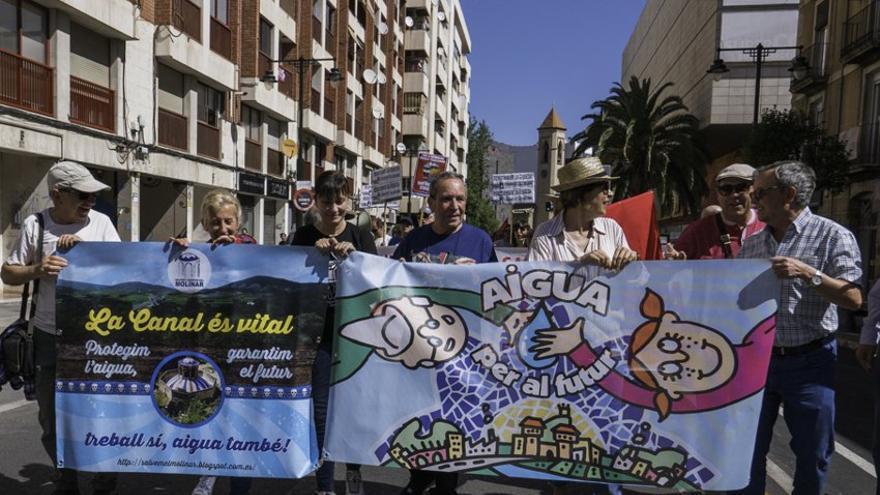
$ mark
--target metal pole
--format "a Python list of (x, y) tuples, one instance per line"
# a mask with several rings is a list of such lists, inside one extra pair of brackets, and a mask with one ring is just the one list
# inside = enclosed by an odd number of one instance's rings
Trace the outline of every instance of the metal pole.
[(408, 162), (408, 174), (410, 179), (408, 191), (407, 196), (407, 211), (411, 217), (413, 213), (411, 209), (411, 200), (413, 188), (412, 163), (413, 155), (413, 150), (408, 150), (409, 159)]
[[(305, 69), (302, 58), (294, 62), (298, 72), (299, 80), (298, 97), (299, 95), (297, 125), (296, 131), (297, 137), (297, 154), (296, 169), (297, 179), (301, 178), (304, 171), (303, 158), (303, 153), (302, 132), (304, 113), (303, 109), (304, 101)], [(305, 217), (304, 213), (298, 213), (296, 217), (300, 220), (296, 223), (300, 226), (305, 223)]]
[(758, 125), (760, 106), (760, 87), (762, 75), (762, 66), (764, 54), (764, 48), (763, 44), (759, 43), (756, 48), (756, 69), (755, 90), (755, 94), (753, 118), (753, 125)]

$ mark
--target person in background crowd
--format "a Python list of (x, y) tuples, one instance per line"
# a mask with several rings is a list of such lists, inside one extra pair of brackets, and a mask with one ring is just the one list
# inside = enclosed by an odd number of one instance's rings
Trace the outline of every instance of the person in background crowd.
[(510, 225), (506, 219), (504, 222), (493, 235), (493, 245), (497, 247), (512, 247), (511, 240), (511, 230)]
[[(232, 192), (222, 189), (216, 189), (209, 192), (204, 198), (201, 205), (201, 225), (210, 237), (210, 242), (214, 245), (237, 244), (257, 244), (257, 240), (247, 234), (239, 232), (241, 221), (241, 206), (239, 201)], [(252, 484), (252, 478), (246, 477), (230, 477), (230, 495), (244, 495), (250, 492)], [(213, 491), (217, 478), (213, 476), (201, 476), (191, 495), (210, 495)], [(191, 242), (185, 238), (172, 238), (172, 242), (185, 247)]]
[[(878, 340), (880, 340), (880, 279), (878, 279), (870, 290), (867, 303), (868, 314), (863, 323), (859, 345), (856, 350), (856, 359), (865, 370), (873, 373), (874, 391), (873, 439), (872, 453), (876, 477), (880, 479), (880, 367), (875, 362)], [(880, 495), (880, 483), (875, 482), (875, 495)]]
[(381, 218), (373, 216), (372, 219), (372, 226), (371, 230), (373, 235), (376, 246), (387, 246), (391, 239), (391, 236), (387, 234), (386, 229), (385, 222)]
[(736, 257), (745, 239), (761, 231), (765, 225), (752, 208), (751, 194), (753, 189), (754, 168), (747, 164), (737, 163), (722, 169), (716, 177), (717, 192), (721, 203), (720, 212), (702, 217), (688, 226), (681, 235), (672, 245), (668, 245), (665, 255), (666, 259), (730, 259)]
[[(561, 213), (538, 226), (530, 242), (527, 260), (532, 261), (579, 261), (611, 269), (620, 269), (630, 262), (638, 259), (637, 253), (630, 249), (623, 230), (615, 220), (604, 216), (611, 199), (611, 181), (618, 179), (608, 175), (605, 167), (598, 158), (591, 157), (572, 160), (557, 171), (558, 184), (552, 188), (560, 193), (560, 199), (563, 209)], [(584, 493), (585, 487), (595, 494), (620, 493), (619, 487), (612, 485), (551, 483), (554, 495), (559, 495), (577, 487), (578, 493)], [(529, 226), (517, 223), (517, 232)]]
[(552, 188), (559, 192), (563, 211), (552, 219), (539, 225), (535, 232), (529, 247), (528, 260), (582, 261), (609, 269), (620, 269), (630, 262), (638, 259), (638, 254), (630, 248), (620, 225), (614, 220), (603, 216), (611, 197), (611, 181), (617, 179), (608, 175), (604, 166), (598, 158), (588, 157), (573, 160), (558, 170), (558, 184)]
[[(467, 264), (495, 262), (497, 258), (490, 237), (485, 231), (464, 222), (467, 198), (467, 192), (462, 175), (451, 172), (443, 172), (435, 177), (430, 186), (428, 202), (432, 211), (436, 215), (432, 223), (417, 228), (404, 238), (395, 251), (391, 258), (413, 261), (448, 264)], [(458, 473), (412, 470), (410, 474), (410, 480), (401, 495), (422, 495), (433, 482), (436, 486), (430, 491), (430, 495), (455, 495), (458, 481)]]
[(521, 220), (514, 223), (514, 243), (515, 247), (521, 247), (528, 248), (531, 242), (531, 239), (533, 235), (533, 231), (531, 227), (527, 222)]
[(284, 245), (286, 244), (288, 240), (288, 236), (287, 233), (283, 232), (280, 235), (279, 245)]
[[(314, 224), (297, 229), (291, 242), (291, 246), (314, 246), (322, 253), (331, 257), (329, 266), (331, 287), (324, 327), (312, 371), (312, 391), (318, 449), (322, 451), (326, 434), (327, 409), (328, 405), (333, 344), (335, 313), (335, 265), (354, 250), (377, 255), (376, 245), (368, 232), (346, 221), (346, 213), (351, 210), (351, 195), (346, 177), (337, 171), (326, 171), (319, 176), (315, 184), (316, 208), (319, 220)], [(334, 495), (334, 462), (324, 461), (316, 472), (317, 495)], [(362, 481), (359, 466), (347, 463), (346, 495), (363, 495)]]
[[(111, 189), (107, 185), (95, 179), (86, 167), (73, 162), (63, 161), (56, 164), (49, 170), (47, 181), (52, 207), (41, 212), (43, 220), (43, 259), (37, 259), (38, 242), (40, 229), (36, 214), (25, 218), (19, 239), (0, 270), (0, 278), (6, 284), (21, 285), (34, 280), (40, 280), (36, 302), (36, 312), (32, 320), (36, 373), (35, 384), (43, 446), (53, 462), (53, 466), (57, 465), (55, 396), (56, 346), (55, 288), (58, 276), (68, 263), (60, 253), (81, 242), (119, 242), (120, 238), (110, 219), (105, 215), (93, 210), (99, 192)], [(77, 471), (62, 468), (57, 470), (54, 482), (54, 495), (79, 494)], [(116, 488), (116, 473), (96, 473), (92, 481), (94, 495), (113, 494)]]
[(393, 230), (391, 238), (388, 245), (393, 246), (398, 245), (404, 237), (405, 238), (413, 229), (413, 224), (411, 219), (407, 217), (400, 217), (397, 222)]
[(838, 307), (854, 310), (862, 305), (862, 294), (859, 282), (862, 276), (861, 257), (855, 237), (849, 230), (826, 218), (813, 214), (808, 205), (815, 189), (816, 175), (810, 167), (798, 161), (782, 161), (763, 167), (755, 174), (753, 196), (758, 216), (767, 225), (762, 231), (747, 238), (737, 257), (769, 259), (774, 273), (782, 281), (776, 321), (776, 333), (764, 393), (748, 487), (739, 493), (750, 495), (765, 494), (766, 460), (773, 435), (773, 428), (782, 406), (792, 439), (789, 444), (795, 455), (794, 494), (817, 495), (822, 494), (834, 446), (834, 421), (835, 407), (834, 374), (837, 356)]
[(430, 207), (425, 207), (421, 213), (421, 217), (420, 226), (429, 225), (434, 221), (434, 213)]

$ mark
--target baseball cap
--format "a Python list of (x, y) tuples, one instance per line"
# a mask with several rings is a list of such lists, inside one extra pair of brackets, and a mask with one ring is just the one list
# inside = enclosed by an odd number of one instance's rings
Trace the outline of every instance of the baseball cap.
[(716, 183), (724, 179), (737, 179), (752, 182), (754, 178), (755, 169), (750, 165), (742, 163), (735, 163), (726, 167), (719, 172), (715, 179)]
[(52, 166), (49, 171), (47, 181), (49, 189), (57, 188), (62, 189), (71, 189), (86, 193), (96, 193), (110, 188), (110, 186), (95, 179), (89, 170), (85, 167), (77, 163), (69, 161), (61, 161)]

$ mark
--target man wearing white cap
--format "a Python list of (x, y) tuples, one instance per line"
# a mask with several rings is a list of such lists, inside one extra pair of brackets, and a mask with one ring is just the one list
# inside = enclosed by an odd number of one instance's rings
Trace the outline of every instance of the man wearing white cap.
[(755, 169), (746, 163), (735, 163), (721, 170), (715, 179), (721, 212), (705, 216), (689, 225), (674, 243), (674, 247), (670, 246), (665, 253), (667, 259), (714, 259), (735, 258), (745, 239), (764, 229), (765, 224), (759, 220), (757, 214), (752, 208), (751, 195)]
[[(42, 430), (41, 442), (52, 460), (56, 464), (56, 443), (54, 389), (56, 363), (55, 340), (55, 286), (58, 274), (67, 266), (67, 261), (57, 253), (84, 241), (120, 241), (118, 234), (110, 219), (105, 215), (93, 210), (98, 192), (109, 189), (108, 185), (96, 180), (85, 166), (63, 160), (53, 166), (48, 173), (47, 183), (53, 206), (25, 220), (16, 246), (0, 269), (0, 277), (6, 284), (19, 285), (32, 281), (39, 281), (36, 299), (36, 311), (33, 318), (36, 373), (36, 394), (39, 407), (39, 420)], [(78, 494), (77, 473), (69, 469), (59, 469), (55, 481), (55, 494)], [(94, 494), (112, 493), (115, 489), (115, 474), (99, 473), (93, 478)], [(36, 215), (42, 215), (43, 230), (42, 259), (38, 259), (38, 240), (40, 236), (40, 225)]]

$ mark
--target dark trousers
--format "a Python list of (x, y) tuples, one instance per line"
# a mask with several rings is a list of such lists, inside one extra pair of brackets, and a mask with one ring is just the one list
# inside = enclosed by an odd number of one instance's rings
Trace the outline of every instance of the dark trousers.
[[(53, 466), (57, 466), (55, 396), (56, 362), (55, 336), (39, 330), (34, 329), (34, 339), (36, 372), (35, 383), (36, 397), (39, 409), (38, 418), (42, 430), (41, 441), (45, 450), (53, 462)], [(76, 490), (78, 487), (76, 470), (62, 468), (56, 470), (55, 487), (61, 490)], [(96, 473), (92, 481), (93, 489), (98, 490), (114, 490), (116, 485), (116, 473)]]
[[(873, 375), (874, 383), (874, 402), (873, 445), (872, 452), (875, 470), (878, 479), (880, 479), (880, 360), (874, 359), (871, 370)], [(880, 495), (880, 480), (875, 483), (876, 495)]]
[[(312, 369), (312, 397), (316, 434), (319, 452), (319, 456), (323, 457), (324, 444), (326, 433), (326, 427), (329, 396), (331, 360), (331, 351), (319, 347)], [(334, 471), (335, 463), (324, 460), (316, 471), (317, 491), (334, 491)], [(348, 470), (359, 470), (359, 464), (346, 464)]]
[(821, 495), (834, 447), (834, 419), (835, 411), (834, 374), (837, 357), (837, 345), (835, 340), (813, 351), (793, 356), (775, 356), (771, 358), (758, 429), (749, 485), (739, 493), (746, 495), (764, 495), (766, 483), (766, 460), (773, 434), (773, 428), (779, 413), (779, 406), (783, 407), (784, 419), (792, 437), (790, 445), (796, 459), (793, 495)]
[(452, 472), (441, 472), (417, 470), (412, 470), (410, 473), (410, 480), (407, 486), (413, 489), (413, 493), (419, 494), (433, 482), (435, 482), (435, 488), (430, 495), (454, 495), (458, 482), (458, 473)]

